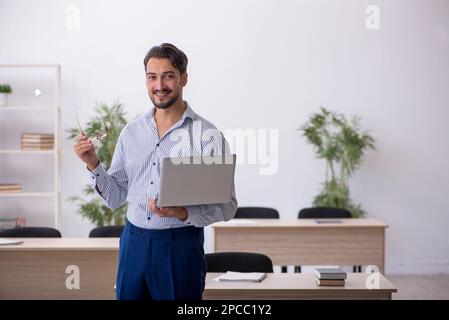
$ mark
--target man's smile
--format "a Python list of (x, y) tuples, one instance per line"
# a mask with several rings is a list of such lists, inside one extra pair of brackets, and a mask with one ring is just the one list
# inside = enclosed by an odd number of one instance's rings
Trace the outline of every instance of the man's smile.
[(155, 91), (154, 94), (156, 96), (161, 99), (162, 99), (168, 95), (173, 91), (169, 90), (162, 90), (160, 91)]

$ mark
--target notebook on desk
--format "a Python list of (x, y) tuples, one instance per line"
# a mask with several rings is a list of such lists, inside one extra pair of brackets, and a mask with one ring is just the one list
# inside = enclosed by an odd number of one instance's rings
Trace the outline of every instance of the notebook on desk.
[(0, 238), (0, 245), (16, 245), (24, 243), (22, 242), (24, 241), (18, 240), (14, 240), (10, 239)]
[(259, 282), (263, 281), (266, 277), (267, 275), (266, 273), (252, 272), (238, 272), (228, 271), (213, 280), (218, 281), (242, 281)]
[(343, 221), (338, 219), (315, 219), (315, 222), (319, 224), (330, 224), (343, 223)]

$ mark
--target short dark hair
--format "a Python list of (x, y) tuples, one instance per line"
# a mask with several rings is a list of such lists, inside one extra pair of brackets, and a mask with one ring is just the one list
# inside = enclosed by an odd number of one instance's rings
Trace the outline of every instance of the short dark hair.
[(171, 62), (174, 67), (179, 70), (181, 75), (185, 73), (187, 69), (188, 59), (185, 53), (172, 44), (168, 43), (164, 43), (160, 45), (152, 47), (145, 56), (144, 61), (145, 72), (146, 70), (147, 64), (150, 58), (168, 58)]

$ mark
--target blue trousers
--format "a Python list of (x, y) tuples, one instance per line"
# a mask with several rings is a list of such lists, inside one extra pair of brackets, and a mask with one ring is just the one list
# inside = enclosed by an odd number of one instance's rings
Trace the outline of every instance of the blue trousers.
[(151, 230), (139, 228), (128, 221), (120, 238), (119, 260), (116, 284), (116, 297), (120, 300), (155, 299), (156, 300), (176, 300), (180, 299), (195, 300), (201, 299), (205, 284), (206, 268), (206, 263), (203, 246), (204, 242), (204, 228), (187, 227), (159, 230)]

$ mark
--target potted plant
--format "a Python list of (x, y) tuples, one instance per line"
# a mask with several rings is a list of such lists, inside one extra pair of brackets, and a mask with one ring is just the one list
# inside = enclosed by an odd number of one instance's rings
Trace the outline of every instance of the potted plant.
[(0, 107), (5, 107), (7, 104), (7, 99), (8, 95), (12, 93), (12, 89), (10, 85), (8, 84), (0, 84)]
[[(110, 166), (118, 137), (121, 131), (127, 122), (123, 109), (123, 105), (117, 101), (110, 106), (104, 103), (96, 104), (95, 112), (96, 116), (89, 121), (83, 130), (86, 135), (90, 137), (96, 135), (102, 130), (103, 126), (107, 126), (107, 135), (96, 143), (96, 152), (103, 166), (108, 170)], [(123, 225), (125, 221), (127, 208), (127, 203), (121, 207), (113, 210), (104, 205), (100, 199), (96, 194), (92, 186), (88, 183), (83, 190), (85, 197), (74, 196), (69, 198), (68, 200), (79, 205), (77, 212), (98, 226), (113, 225)], [(80, 128), (71, 128), (67, 130), (69, 139), (75, 140), (80, 133)]]
[(349, 179), (360, 166), (362, 162), (365, 152), (369, 149), (375, 149), (373, 137), (367, 133), (360, 130), (360, 118), (356, 116), (349, 120), (342, 115), (336, 112), (331, 112), (324, 108), (321, 108), (320, 113), (316, 113), (312, 115), (307, 123), (300, 128), (308, 143), (312, 144), (315, 148), (317, 158), (326, 160), (326, 171), (325, 180), (322, 184), (322, 188), (319, 194), (314, 198), (313, 205), (317, 207), (328, 207), (343, 208), (351, 212), (353, 217), (362, 217), (365, 213), (359, 204), (354, 204), (350, 197), (349, 184), (348, 186)]

